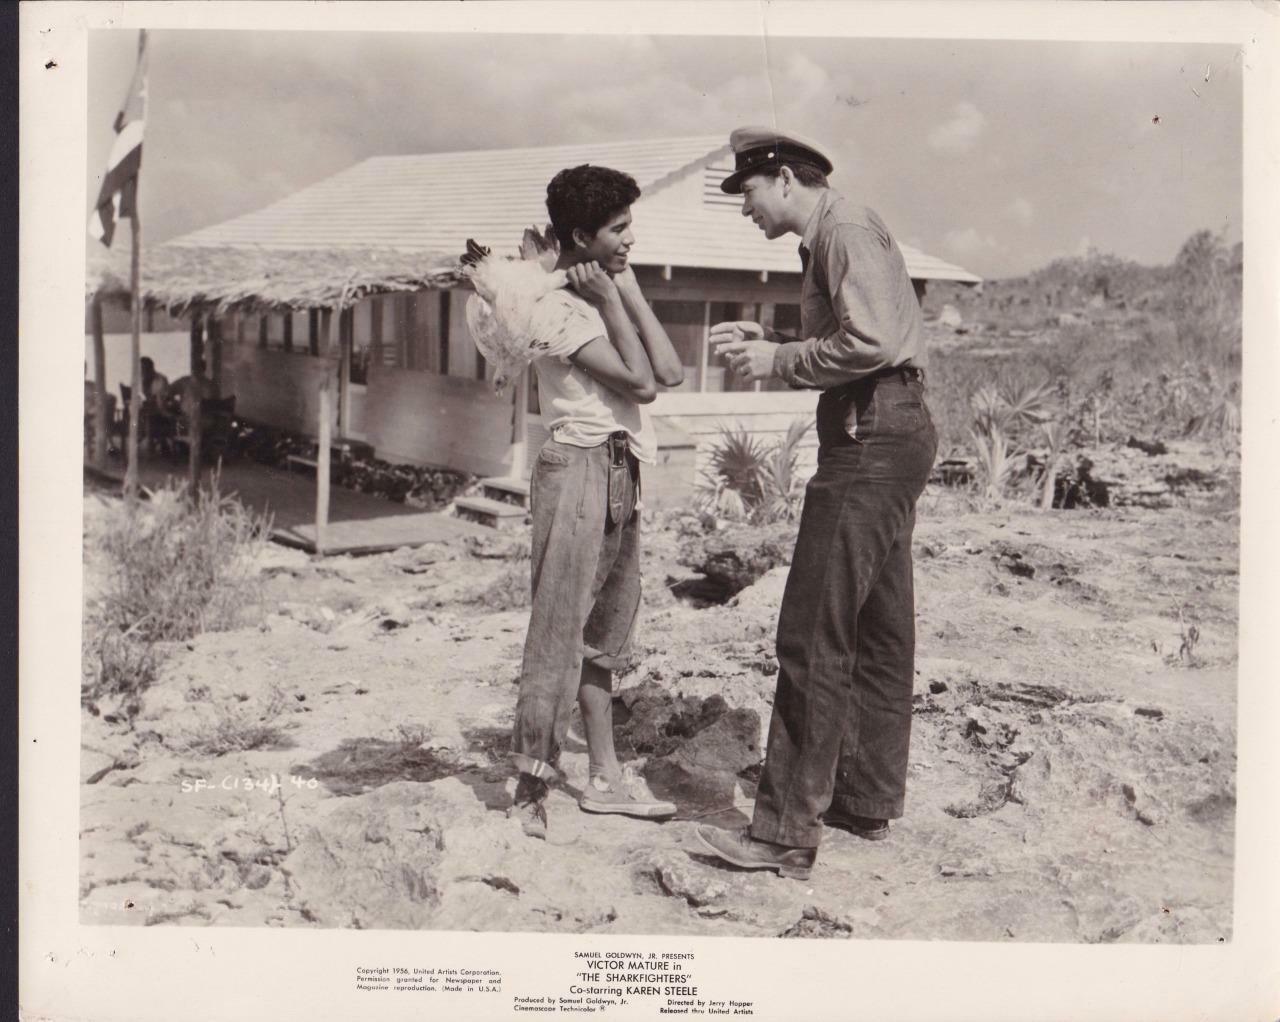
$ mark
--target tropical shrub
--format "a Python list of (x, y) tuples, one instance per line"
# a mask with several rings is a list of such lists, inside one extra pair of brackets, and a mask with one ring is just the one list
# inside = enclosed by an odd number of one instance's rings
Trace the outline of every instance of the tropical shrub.
[(695, 500), (701, 510), (734, 521), (748, 521), (760, 524), (797, 519), (803, 502), (804, 481), (798, 474), (799, 448), (812, 423), (807, 420), (796, 420), (791, 424), (783, 438), (770, 447), (739, 425), (735, 428), (723, 427), (709, 454), (709, 462), (702, 472)]

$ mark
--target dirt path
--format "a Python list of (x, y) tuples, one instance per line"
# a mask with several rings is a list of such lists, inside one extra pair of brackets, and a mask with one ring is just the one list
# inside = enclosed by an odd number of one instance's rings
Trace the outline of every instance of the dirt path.
[[(580, 813), (573, 798), (586, 773), (585, 750), (575, 739), (565, 753), (568, 784), (551, 795), (549, 841), (530, 841), (504, 813), (512, 785), (504, 759), (527, 612), (516, 606), (527, 566), (511, 542), (320, 562), (277, 548), (264, 559), (270, 613), (261, 628), (205, 636), (173, 652), (132, 730), (86, 714), (83, 733), (82, 916), (85, 922), (394, 927), (1005, 940), (1212, 942), (1229, 937), (1234, 816), (1237, 524), (1219, 509), (1184, 507), (1044, 513), (1014, 509), (976, 511), (951, 494), (929, 492), (917, 529), (918, 675), (907, 814), (883, 844), (832, 833), (807, 884), (719, 868), (699, 853), (691, 834), (696, 819), (730, 824), (747, 818), (776, 671), (771, 642), (786, 568), (774, 569), (727, 604), (697, 609), (676, 600), (662, 583), (679, 573), (680, 520), (649, 524), (641, 663), (619, 682), (619, 744), (681, 808), (680, 819), (662, 825)], [(261, 747), (235, 751), (247, 734)], [(1186, 649), (1188, 623), (1200, 636)], [(87, 578), (101, 569), (89, 554)]]

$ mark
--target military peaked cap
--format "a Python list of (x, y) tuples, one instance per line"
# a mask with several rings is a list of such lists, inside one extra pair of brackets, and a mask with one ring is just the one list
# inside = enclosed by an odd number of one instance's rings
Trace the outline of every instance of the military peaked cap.
[(730, 142), (735, 158), (735, 169), (721, 184), (721, 190), (728, 194), (740, 194), (743, 179), (762, 170), (787, 165), (804, 164), (818, 169), (824, 174), (829, 174), (833, 168), (831, 161), (816, 144), (795, 134), (785, 134), (768, 127), (743, 127), (731, 132)]

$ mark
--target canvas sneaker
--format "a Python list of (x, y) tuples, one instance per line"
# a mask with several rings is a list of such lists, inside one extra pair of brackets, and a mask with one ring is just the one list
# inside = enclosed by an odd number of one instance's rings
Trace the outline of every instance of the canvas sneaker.
[(545, 840), (547, 831), (547, 820), (545, 801), (549, 790), (545, 781), (528, 774), (520, 774), (512, 806), (508, 810), (508, 817), (518, 820), (526, 836)]
[(674, 816), (678, 809), (674, 803), (656, 799), (648, 789), (644, 781), (629, 768), (625, 766), (620, 777), (613, 780), (603, 775), (596, 775), (590, 779), (579, 802), (580, 808), (586, 812), (620, 814), (643, 818), (656, 818)]

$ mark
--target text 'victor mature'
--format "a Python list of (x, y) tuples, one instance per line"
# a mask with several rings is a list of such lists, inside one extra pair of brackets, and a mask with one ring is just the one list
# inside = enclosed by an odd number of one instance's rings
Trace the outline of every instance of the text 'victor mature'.
[[(645, 956), (632, 952), (607, 952), (603, 955), (592, 952), (574, 952), (585, 971), (578, 973), (576, 978), (587, 983), (600, 982), (605, 976), (622, 974), (623, 979), (638, 978), (642, 975), (650, 975), (672, 984), (688, 984), (691, 980), (680, 961), (694, 958), (693, 954), (677, 953), (657, 955), (651, 953)], [(675, 985), (662, 988), (637, 987), (626, 992), (639, 994), (658, 993), (679, 996), (697, 996), (697, 987)]]

